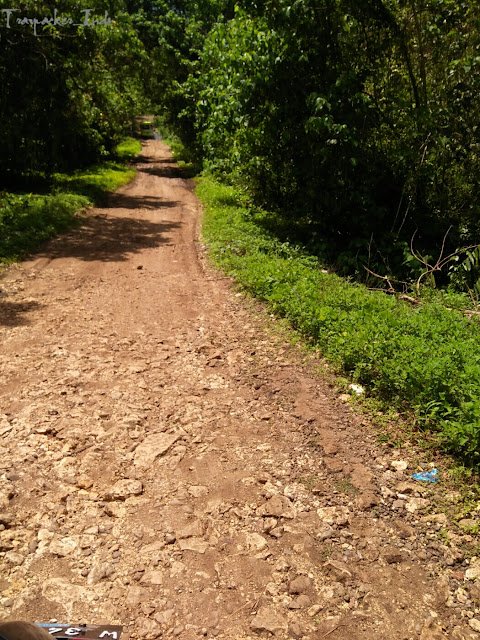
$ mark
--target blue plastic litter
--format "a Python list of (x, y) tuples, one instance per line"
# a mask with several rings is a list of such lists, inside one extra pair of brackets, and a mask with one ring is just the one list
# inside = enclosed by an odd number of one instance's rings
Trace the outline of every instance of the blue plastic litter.
[(433, 469), (431, 470), (412, 474), (411, 476), (414, 480), (432, 483), (438, 482), (438, 469)]

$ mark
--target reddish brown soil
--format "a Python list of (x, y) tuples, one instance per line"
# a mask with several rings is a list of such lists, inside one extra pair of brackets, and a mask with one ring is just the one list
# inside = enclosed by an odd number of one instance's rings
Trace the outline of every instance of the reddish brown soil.
[(198, 239), (200, 208), (191, 184), (183, 178), (162, 141), (147, 142), (136, 180), (112, 196), (108, 207), (89, 211), (81, 227), (47, 245), (41, 254), (8, 270), (0, 281), (0, 450), (0, 618), (123, 624), (128, 639), (220, 637), (231, 640), (265, 637), (343, 640), (475, 640), (479, 590), (471, 576), (479, 565), (465, 560), (455, 538), (455, 529), (435, 507), (443, 487), (426, 487), (409, 479), (412, 469), (393, 464), (406, 456), (377, 444), (374, 430), (351, 412), (334, 391), (273, 328), (273, 319), (233, 290), (231, 283), (209, 267)]

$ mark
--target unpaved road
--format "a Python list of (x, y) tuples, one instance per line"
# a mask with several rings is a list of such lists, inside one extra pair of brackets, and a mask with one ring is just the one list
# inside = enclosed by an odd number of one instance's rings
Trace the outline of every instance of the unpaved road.
[(0, 282), (1, 361), (0, 366), (0, 618), (124, 624), (127, 639), (222, 637), (231, 640), (264, 637), (342, 640), (472, 640), (480, 638), (479, 589), (473, 579), (480, 567), (463, 559), (454, 529), (435, 508), (443, 487), (429, 488), (409, 480), (411, 468), (405, 470), (399, 453), (378, 445), (372, 428), (362, 423), (291, 346), (269, 331), (269, 316), (234, 292), (228, 282), (207, 266), (198, 243), (199, 206), (189, 183), (182, 179), (163, 142), (146, 142), (137, 180), (113, 196), (108, 207), (91, 212), (82, 227), (50, 243), (40, 255), (8, 270)]

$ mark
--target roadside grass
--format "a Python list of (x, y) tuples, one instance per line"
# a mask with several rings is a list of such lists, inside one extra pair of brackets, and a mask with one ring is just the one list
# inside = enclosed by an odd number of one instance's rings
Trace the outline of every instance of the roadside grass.
[(94, 204), (101, 204), (107, 195), (132, 180), (136, 173), (134, 169), (125, 165), (124, 161), (133, 159), (141, 151), (141, 144), (132, 138), (120, 143), (116, 151), (117, 155), (124, 162), (109, 162), (70, 174), (54, 174), (51, 193), (43, 195), (29, 193), (19, 194), (6, 192), (0, 193), (0, 263), (6, 264), (17, 261), (34, 251), (45, 241), (75, 225), (82, 210)]
[(132, 137), (128, 137), (118, 144), (115, 151), (117, 158), (122, 161), (131, 161), (137, 156), (141, 153), (142, 146), (140, 141), (137, 139)]
[(92, 203), (101, 204), (109, 193), (114, 191), (132, 180), (136, 173), (135, 169), (128, 167), (121, 163), (113, 162), (107, 162), (100, 165), (95, 165), (89, 168), (75, 172), (72, 174), (54, 174), (54, 184), (53, 191), (59, 193), (74, 193), (85, 196), (90, 199)]
[(203, 236), (217, 265), (233, 276), (245, 290), (267, 303), (272, 313), (285, 318), (311, 344), (317, 346), (338, 372), (365, 387), (367, 394), (387, 410), (395, 410), (401, 415), (414, 416), (414, 428), (444, 450), (455, 455), (460, 463), (474, 468), (480, 465), (480, 326), (476, 320), (469, 320), (459, 311), (444, 306), (435, 299), (414, 307), (403, 301), (349, 282), (324, 270), (318, 260), (300, 248), (280, 240), (261, 223), (269, 214), (247, 206), (235, 188), (219, 184), (207, 176), (198, 181), (197, 192), (204, 206)]
[(201, 170), (201, 164), (191, 151), (185, 147), (179, 138), (171, 128), (166, 124), (161, 116), (157, 116), (155, 120), (155, 125), (160, 133), (162, 139), (170, 148), (178, 166), (183, 172), (186, 178), (192, 178), (199, 174)]
[(201, 170), (201, 166), (191, 153), (189, 153), (177, 137), (166, 135), (163, 139), (166, 144), (170, 147), (175, 158), (177, 165), (182, 171), (185, 178), (192, 178), (198, 175)]
[(78, 212), (91, 204), (90, 200), (82, 195), (66, 193), (61, 193), (53, 195), (28, 195), (0, 194), (0, 263), (9, 263), (19, 260), (36, 249), (43, 242), (57, 234), (71, 227), (74, 223)]

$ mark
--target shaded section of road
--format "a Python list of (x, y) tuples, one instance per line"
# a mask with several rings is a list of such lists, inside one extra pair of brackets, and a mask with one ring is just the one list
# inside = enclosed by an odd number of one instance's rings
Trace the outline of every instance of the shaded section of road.
[[(117, 217), (114, 205), (110, 205), (107, 209), (113, 209), (110, 215), (98, 214), (94, 217), (89, 216), (80, 229), (57, 242), (48, 246), (44, 252), (39, 255), (52, 259), (65, 258), (75, 258), (85, 261), (125, 261), (131, 259), (134, 254), (141, 252), (147, 247), (155, 248), (171, 241), (171, 233), (180, 226), (181, 222), (156, 222), (144, 219)], [(135, 208), (130, 201), (128, 208)], [(138, 197), (129, 200), (139, 201)]]
[(159, 210), (164, 208), (168, 209), (180, 205), (181, 203), (174, 201), (170, 201), (154, 196), (136, 195), (132, 195), (124, 193), (114, 193), (109, 196), (106, 207), (110, 209), (148, 209)]
[(27, 325), (30, 323), (29, 314), (42, 308), (43, 305), (35, 301), (21, 302), (14, 302), (0, 299), (0, 325), (12, 327), (17, 326)]
[(144, 168), (143, 171), (144, 173), (159, 177), (168, 179), (172, 178), (176, 179), (183, 178), (185, 174), (184, 170), (174, 165), (167, 164), (163, 164), (159, 166), (149, 166)]

